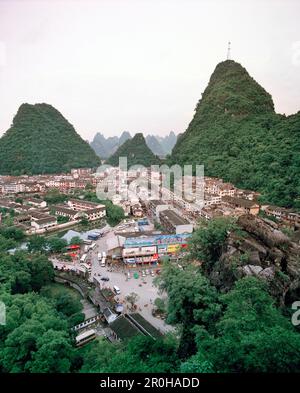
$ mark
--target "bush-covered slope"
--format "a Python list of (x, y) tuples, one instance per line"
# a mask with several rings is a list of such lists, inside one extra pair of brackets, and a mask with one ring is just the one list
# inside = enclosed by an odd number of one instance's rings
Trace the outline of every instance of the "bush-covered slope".
[(32, 174), (51, 173), (68, 171), (72, 168), (85, 167), (95, 167), (100, 164), (100, 160), (91, 148), (76, 132), (73, 126), (54, 108), (50, 105), (44, 104), (38, 104), (32, 105), (26, 104), (22, 104), (19, 109), (17, 114), (14, 118), (11, 128), (4, 134), (0, 140), (0, 174)]
[(205, 164), (205, 175), (221, 177), (239, 187), (253, 189), (262, 192), (265, 201), (288, 207), (300, 207), (300, 111), (295, 115), (287, 117), (275, 113), (272, 98), (247, 72), (241, 65), (230, 60), (218, 64), (201, 99), (197, 105), (194, 117), (185, 133), (180, 136), (172, 152), (171, 162), (180, 164), (191, 163)]
[(128, 168), (134, 165), (138, 165), (149, 166), (155, 164), (159, 164), (159, 159), (152, 152), (146, 144), (143, 134), (137, 133), (133, 138), (128, 140), (122, 145), (118, 149), (107, 161), (107, 163), (113, 166), (119, 166), (119, 157), (127, 157), (127, 162)]

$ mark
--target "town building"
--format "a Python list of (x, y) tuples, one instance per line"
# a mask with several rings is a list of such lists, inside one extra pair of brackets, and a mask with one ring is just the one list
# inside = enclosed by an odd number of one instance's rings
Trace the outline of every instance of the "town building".
[(191, 234), (169, 235), (155, 234), (148, 236), (137, 235), (136, 237), (126, 237), (126, 233), (122, 235), (126, 238), (123, 246), (122, 255), (124, 264), (128, 266), (135, 266), (139, 264), (157, 265), (160, 258), (166, 255), (172, 256), (187, 248), (188, 239), (190, 238)]
[(32, 198), (29, 198), (25, 199), (23, 203), (24, 203), (28, 205), (33, 206), (37, 208), (45, 208), (47, 206), (47, 202), (41, 199), (30, 197)]
[(31, 226), (38, 230), (45, 229), (49, 229), (47, 228), (53, 227), (57, 225), (57, 221), (56, 217), (50, 216), (38, 219), (36, 219), (31, 221)]
[(168, 232), (173, 233), (179, 234), (186, 233), (192, 233), (193, 231), (193, 224), (192, 224), (185, 218), (176, 213), (174, 210), (167, 209), (167, 210), (160, 211), (159, 216), (159, 220), (161, 224)]
[(293, 226), (300, 226), (300, 214), (292, 209), (288, 209), (272, 205), (265, 205), (267, 206), (262, 206), (262, 210), (268, 215), (269, 215), (273, 216), (280, 221), (283, 221)]
[(161, 338), (162, 334), (149, 322), (143, 318), (141, 314), (137, 313), (133, 313), (131, 314), (122, 314), (112, 322), (109, 326), (113, 333), (113, 338), (116, 340), (124, 340), (129, 339), (135, 336), (140, 335), (149, 336), (155, 340)]
[(160, 212), (171, 208), (171, 205), (162, 200), (149, 200), (148, 203), (148, 212), (149, 214), (154, 220), (159, 221), (160, 218), (159, 217)]
[(239, 210), (242, 214), (249, 214), (256, 215), (258, 214), (260, 209), (260, 205), (251, 200), (234, 197), (227, 196), (223, 196), (225, 197), (222, 197), (222, 203), (229, 206)]

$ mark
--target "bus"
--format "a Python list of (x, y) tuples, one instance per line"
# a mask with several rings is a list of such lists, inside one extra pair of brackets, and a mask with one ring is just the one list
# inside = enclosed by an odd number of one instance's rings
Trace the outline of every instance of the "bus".
[(83, 254), (80, 259), (80, 263), (84, 263), (85, 262), (87, 258), (87, 254)]
[(85, 263), (82, 263), (81, 266), (85, 268), (88, 273), (91, 273), (91, 267)]
[(76, 343), (76, 347), (79, 347), (86, 344), (87, 343), (96, 338), (96, 330), (94, 329), (90, 329), (86, 331), (77, 335), (75, 339)]
[(102, 257), (101, 264), (100, 265), (101, 267), (105, 267), (106, 265), (106, 257)]
[(93, 240), (94, 240), (94, 241), (99, 239), (100, 235), (97, 233), (90, 233), (92, 234), (88, 234), (88, 239)]
[(96, 243), (92, 243), (92, 245), (90, 247), (91, 250), (94, 250), (96, 248), (97, 244)]

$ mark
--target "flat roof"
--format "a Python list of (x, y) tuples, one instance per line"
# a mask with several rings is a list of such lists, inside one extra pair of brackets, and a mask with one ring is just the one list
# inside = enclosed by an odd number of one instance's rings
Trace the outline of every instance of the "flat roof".
[(77, 342), (86, 338), (93, 334), (96, 334), (96, 330), (94, 329), (90, 329), (82, 333), (77, 336), (76, 335), (76, 340)]
[(190, 222), (181, 216), (176, 213), (175, 211), (171, 210), (168, 209), (161, 212), (160, 211), (160, 215), (165, 217), (174, 225), (183, 225), (190, 224)]
[(133, 337), (137, 335), (141, 335), (142, 334), (140, 330), (130, 321), (123, 315), (120, 315), (119, 317), (112, 322), (109, 326), (117, 335), (122, 340)]
[(139, 313), (132, 313), (134, 314), (129, 314), (127, 318), (132, 319), (145, 330), (147, 334), (157, 339), (162, 337), (162, 333), (161, 333), (148, 321)]
[(36, 220), (35, 222), (38, 224), (44, 224), (50, 222), (55, 222), (57, 221), (56, 217), (50, 216), (49, 217)]
[(226, 202), (231, 203), (248, 208), (250, 208), (254, 206), (260, 206), (254, 201), (252, 201), (247, 199), (239, 198), (228, 196), (224, 196), (223, 195), (222, 200)]
[(68, 214), (75, 216), (77, 213), (78, 215), (78, 211), (76, 211), (70, 208), (63, 206), (56, 205), (56, 206), (52, 207), (57, 211), (58, 211)]

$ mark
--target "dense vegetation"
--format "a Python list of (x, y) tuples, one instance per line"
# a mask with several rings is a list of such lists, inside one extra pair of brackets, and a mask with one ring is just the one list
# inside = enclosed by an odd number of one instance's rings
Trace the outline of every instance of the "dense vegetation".
[[(210, 222), (200, 227), (192, 238), (191, 253), (180, 267), (165, 258), (161, 276), (157, 279), (157, 284), (168, 293), (167, 312), (167, 322), (177, 327), (177, 332), (155, 342), (148, 338), (138, 337), (116, 345), (111, 345), (102, 340), (90, 344), (83, 355), (82, 372), (195, 372), (201, 373), (210, 372), (300, 372), (300, 335), (298, 330), (293, 326), (286, 310), (279, 308), (269, 292), (268, 283), (250, 276), (237, 280), (233, 288), (225, 294), (219, 291), (211, 284), (207, 273), (213, 264), (219, 260), (221, 251), (229, 231), (240, 231), (235, 222), (223, 219)], [(191, 265), (191, 259), (203, 262), (199, 265)]]
[(239, 64), (230, 60), (218, 64), (210, 79), (209, 83), (197, 105), (194, 117), (185, 133), (180, 136), (172, 152), (170, 162), (180, 164), (204, 164), (205, 176), (216, 176), (232, 182), (238, 187), (261, 191), (263, 200), (282, 206), (300, 208), (300, 112), (288, 117), (276, 114), (271, 96), (251, 78), (245, 69)]
[(34, 254), (30, 255), (24, 252), (19, 252), (12, 256), (0, 252), (0, 279), (1, 283), (0, 292), (1, 301), (5, 303), (6, 309), (6, 325), (0, 325), (0, 371), (5, 372), (67, 372), (76, 370), (77, 364), (77, 356), (73, 346), (73, 340), (69, 329), (73, 322), (82, 321), (80, 301), (62, 287), (57, 291), (52, 285), (54, 273), (52, 265), (43, 254)]
[(49, 105), (45, 104), (38, 104), (34, 105), (25, 104), (21, 105), (10, 129), (4, 134), (0, 140), (0, 175), (9, 174), (13, 175), (28, 174), (36, 174), (66, 172), (72, 168), (87, 167), (95, 167), (100, 164), (100, 160), (95, 154), (88, 144), (77, 134), (74, 128), (56, 109)]
[(119, 166), (119, 157), (127, 157), (127, 168), (129, 169), (131, 166), (136, 165), (143, 166), (147, 167), (155, 164), (159, 164), (159, 159), (152, 152), (146, 144), (143, 134), (139, 133), (132, 138), (128, 140), (122, 145), (118, 149), (107, 161), (107, 163), (113, 166)]
[[(177, 327), (176, 331), (156, 340), (141, 335), (114, 345), (101, 337), (79, 350), (74, 348), (74, 343), (69, 327), (83, 319), (78, 297), (69, 289), (53, 283), (53, 268), (47, 257), (36, 248), (31, 249), (30, 253), (18, 252), (13, 256), (0, 252), (0, 297), (7, 307), (7, 324), (0, 327), (0, 371), (7, 372), (171, 372), (300, 372), (300, 331), (292, 325), (287, 310), (279, 308), (269, 293), (268, 283), (251, 276), (237, 280), (233, 288), (225, 294), (216, 289), (209, 280), (208, 272), (219, 259), (222, 248), (230, 231), (239, 231), (237, 224), (231, 220), (219, 219), (200, 226), (193, 236), (190, 248), (191, 252), (179, 266), (165, 258), (161, 275), (157, 279), (157, 285), (168, 292), (168, 301), (163, 307), (167, 314), (167, 322)], [(191, 260), (203, 262), (192, 265)], [(58, 239), (52, 239), (54, 246)], [(33, 238), (33, 244), (38, 240)]]
[[(186, 372), (300, 372), (300, 337), (299, 330), (292, 325), (290, 317), (290, 309), (286, 307), (279, 307), (275, 299), (270, 295), (271, 291), (270, 282), (250, 276), (238, 279), (232, 289), (224, 294), (222, 288), (218, 290), (212, 284), (210, 272), (214, 264), (218, 263), (227, 238), (230, 232), (241, 233), (238, 224), (228, 219), (217, 219), (201, 225), (192, 237), (189, 254), (185, 262), (181, 262), (183, 266), (183, 270), (174, 264), (165, 262), (159, 285), (167, 291), (169, 300), (167, 306), (167, 322), (181, 327), (180, 343), (178, 347), (178, 355), (181, 360), (180, 370)], [(196, 265), (191, 264), (191, 260), (202, 262)]]
[(171, 336), (163, 339), (159, 339), (155, 341), (151, 338), (142, 336), (138, 336), (124, 343), (112, 344), (101, 339), (91, 344), (87, 351), (83, 353), (83, 364), (81, 372), (103, 372), (107, 373), (118, 372), (130, 373), (139, 372), (169, 372), (176, 371), (178, 366), (177, 347), (177, 343), (175, 338)]

